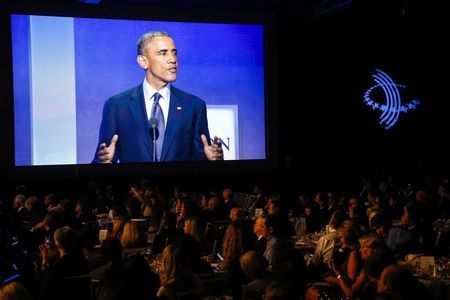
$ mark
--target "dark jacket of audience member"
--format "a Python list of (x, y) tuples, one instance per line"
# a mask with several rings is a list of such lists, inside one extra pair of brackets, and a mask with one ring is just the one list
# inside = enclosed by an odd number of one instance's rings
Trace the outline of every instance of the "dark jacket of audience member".
[(90, 275), (90, 266), (83, 256), (81, 242), (78, 235), (68, 227), (60, 227), (55, 232), (55, 243), (59, 250), (61, 256), (57, 262), (47, 268), (43, 275), (43, 279), (41, 287), (40, 299), (46, 300), (69, 299), (74, 299), (74, 297), (78, 297), (77, 292), (79, 292), (78, 288), (65, 281), (65, 278), (72, 276), (85, 275)]

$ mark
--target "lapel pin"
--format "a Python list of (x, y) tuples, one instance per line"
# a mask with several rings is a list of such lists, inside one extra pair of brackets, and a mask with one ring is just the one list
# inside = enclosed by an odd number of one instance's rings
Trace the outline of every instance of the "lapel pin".
[(175, 108), (178, 110), (182, 110), (182, 107), (177, 106), (179, 107)]

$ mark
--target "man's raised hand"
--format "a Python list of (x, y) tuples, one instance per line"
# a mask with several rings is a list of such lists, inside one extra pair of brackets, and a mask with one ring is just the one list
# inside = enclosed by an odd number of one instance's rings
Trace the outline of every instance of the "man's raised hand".
[(214, 138), (212, 145), (208, 145), (208, 141), (206, 136), (202, 134), (201, 137), (202, 142), (204, 147), (204, 152), (208, 160), (222, 160), (224, 159), (222, 145), (218, 137), (216, 135)]
[(98, 153), (97, 153), (99, 161), (102, 163), (111, 163), (113, 159), (115, 151), (116, 144), (118, 140), (118, 136), (117, 134), (112, 137), (110, 144), (107, 147), (105, 143), (100, 144)]

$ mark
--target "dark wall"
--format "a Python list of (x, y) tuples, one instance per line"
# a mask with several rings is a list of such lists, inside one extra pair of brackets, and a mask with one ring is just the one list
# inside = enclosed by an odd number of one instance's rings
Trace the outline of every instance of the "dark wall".
[[(382, 177), (390, 174), (413, 179), (422, 178), (427, 174), (443, 175), (448, 173), (450, 164), (450, 143), (446, 137), (450, 126), (449, 86), (450, 72), (449, 48), (444, 38), (448, 22), (443, 15), (444, 1), (423, 7), (416, 2), (416, 7), (410, 6), (404, 12), (397, 0), (390, 6), (382, 1), (378, 4), (369, 2), (364, 4), (356, 3), (353, 8), (330, 15), (308, 18), (301, 22), (291, 22), (284, 24), (285, 31), (280, 43), (280, 80), (280, 97), (283, 124), (281, 128), (283, 145), (286, 156), (291, 157), (292, 167), (300, 178), (314, 178), (327, 181), (346, 181), (363, 176)], [(403, 103), (417, 98), (422, 102), (416, 110), (400, 114), (399, 121), (387, 131), (378, 123), (381, 112), (368, 107), (363, 101), (366, 90), (375, 84), (372, 77), (376, 67), (388, 73), (396, 83), (408, 85), (406, 89), (400, 89)], [(295, 20), (295, 15), (287, 11), (285, 20)], [(381, 93), (377, 98), (382, 104), (386, 98)]]

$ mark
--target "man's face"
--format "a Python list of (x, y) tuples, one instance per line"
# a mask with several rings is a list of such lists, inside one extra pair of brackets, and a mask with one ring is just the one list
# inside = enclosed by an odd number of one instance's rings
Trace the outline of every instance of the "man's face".
[(47, 195), (46, 195), (44, 199), (44, 205), (47, 207), (51, 205), (52, 204), (51, 201), (51, 196)]
[(409, 224), (410, 220), (410, 216), (408, 211), (404, 208), (403, 210), (403, 214), (401, 215), (400, 222), (402, 225), (406, 225)]
[(360, 249), (360, 253), (363, 260), (367, 260), (367, 259), (372, 253), (373, 252), (371, 247), (364, 243), (362, 243)]
[(238, 219), (239, 217), (240, 212), (238, 208), (234, 207), (236, 208), (232, 208), (230, 212), (229, 218), (233, 221)]
[(306, 215), (311, 215), (312, 211), (311, 208), (307, 207), (305, 207), (305, 211)]
[(254, 227), (254, 231), (255, 235), (260, 236), (265, 236), (266, 232), (268, 231), (266, 226), (265, 223), (265, 219), (258, 217), (255, 221)]
[(19, 209), (20, 205), (21, 207), (20, 203), (20, 199), (17, 197), (16, 197), (13, 202), (13, 207), (15, 210)]
[(176, 80), (178, 67), (177, 64), (177, 51), (173, 39), (169, 37), (154, 37), (147, 45), (142, 56), (140, 55), (141, 59), (139, 62), (142, 68), (146, 69), (147, 81), (155, 88), (160, 88), (168, 83)]
[(354, 211), (357, 209), (358, 204), (358, 200), (353, 198), (351, 200), (350, 198), (349, 204), (349, 208)]

